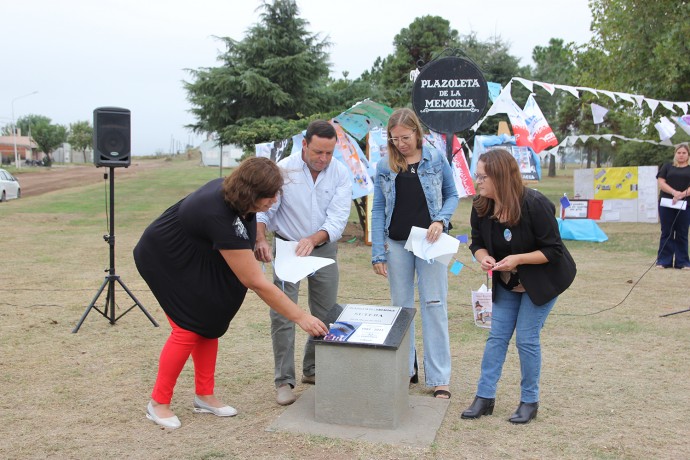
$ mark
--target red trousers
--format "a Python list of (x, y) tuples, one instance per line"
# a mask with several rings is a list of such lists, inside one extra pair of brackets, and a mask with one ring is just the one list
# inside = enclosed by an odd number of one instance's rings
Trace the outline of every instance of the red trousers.
[(155, 401), (161, 404), (170, 404), (176, 382), (182, 370), (190, 355), (193, 359), (195, 379), (195, 391), (197, 395), (214, 395), (214, 378), (218, 346), (218, 339), (209, 339), (180, 327), (168, 317), (172, 331), (161, 352), (158, 373), (151, 397)]

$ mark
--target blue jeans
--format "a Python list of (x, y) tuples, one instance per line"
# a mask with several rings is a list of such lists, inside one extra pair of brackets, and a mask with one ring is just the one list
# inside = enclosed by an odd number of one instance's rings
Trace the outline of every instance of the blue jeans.
[(556, 302), (557, 296), (542, 306), (536, 306), (526, 293), (517, 293), (509, 291), (497, 284), (493, 305), (491, 329), (486, 344), (481, 366), (481, 375), (478, 383), (477, 396), (484, 398), (495, 398), (498, 381), (501, 375), (509, 343), (514, 331), (516, 332), (516, 345), (519, 354), (521, 371), (521, 402), (532, 403), (539, 401), (539, 384), (541, 368), (541, 357), (540, 332), (548, 315)]
[[(426, 385), (432, 387), (450, 384), (451, 367), (447, 307), (447, 266), (438, 262), (430, 263), (417, 257), (411, 252), (404, 249), (405, 241), (388, 240), (387, 268), (392, 304), (396, 306), (414, 308), (415, 274), (416, 273), (421, 313), (424, 351), (423, 362)], [(409, 375), (413, 375), (416, 352), (415, 345), (415, 329), (413, 320), (409, 330), (410, 338)]]
[(659, 206), (658, 210), (661, 227), (661, 232), (659, 248), (656, 264), (666, 267), (670, 267), (681, 268), (690, 266), (690, 260), (688, 254), (688, 231), (690, 224), (690, 206), (684, 210), (680, 210)]

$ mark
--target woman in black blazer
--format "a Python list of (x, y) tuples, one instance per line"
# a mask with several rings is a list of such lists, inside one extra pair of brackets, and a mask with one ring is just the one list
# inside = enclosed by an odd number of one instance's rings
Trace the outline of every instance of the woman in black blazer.
[(508, 421), (515, 423), (527, 423), (536, 417), (539, 404), (539, 382), (541, 366), (540, 332), (558, 296), (570, 286), (576, 274), (575, 263), (561, 240), (555, 215), (555, 207), (544, 195), (523, 185), (518, 165), (513, 155), (503, 149), (493, 149), (482, 155), (478, 162), (475, 176), (478, 194), (474, 201), (471, 215), (472, 241), (470, 248), (483, 270), (493, 272), (492, 283), (493, 302), (491, 330), (485, 347), (476, 397), (470, 407), (461, 414), (463, 419), (472, 419), (493, 413), (497, 385), (512, 335), (516, 332), (516, 345), (519, 353), (522, 379), (520, 404)]

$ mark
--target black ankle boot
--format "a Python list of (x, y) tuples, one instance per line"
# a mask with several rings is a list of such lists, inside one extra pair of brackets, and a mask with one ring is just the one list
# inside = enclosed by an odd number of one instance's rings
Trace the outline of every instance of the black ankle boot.
[(484, 398), (476, 396), (473, 402), (468, 409), (461, 413), (461, 419), (474, 419), (478, 418), (483, 415), (492, 415), (495, 403), (495, 399)]
[(520, 402), (519, 406), (509, 419), (510, 422), (516, 424), (524, 424), (529, 423), (532, 419), (536, 418), (538, 410), (539, 404), (538, 402), (532, 403), (528, 403)]

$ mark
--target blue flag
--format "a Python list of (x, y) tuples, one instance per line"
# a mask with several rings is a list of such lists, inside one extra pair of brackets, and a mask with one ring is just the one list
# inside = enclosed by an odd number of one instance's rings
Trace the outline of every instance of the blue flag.
[(457, 261), (455, 261), (452, 265), (449, 271), (455, 275), (458, 275), (464, 266), (461, 262)]
[(564, 209), (568, 208), (571, 204), (567, 197), (567, 196), (564, 195), (560, 200), (561, 205), (563, 209)]
[(457, 239), (462, 243), (467, 243), (468, 241), (468, 235), (464, 234), (462, 235), (457, 235), (456, 238)]

